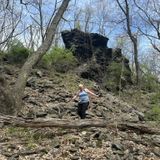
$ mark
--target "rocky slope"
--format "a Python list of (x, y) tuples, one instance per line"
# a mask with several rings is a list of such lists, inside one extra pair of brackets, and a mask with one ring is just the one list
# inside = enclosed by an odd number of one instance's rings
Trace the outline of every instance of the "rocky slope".
[[(145, 133), (143, 134), (137, 131), (130, 130), (120, 131), (116, 126), (109, 128), (96, 128), (96, 127), (81, 129), (42, 128), (23, 128), (8, 126), (1, 123), (0, 134), (0, 159), (3, 160), (27, 160), (53, 160), (104, 160), (152, 160), (156, 160), (160, 159), (160, 134), (149, 134)], [(83, 79), (71, 74), (61, 74), (53, 72), (34, 70), (31, 77), (28, 80), (24, 98), (23, 97), (25, 107), (21, 116), (28, 119), (32, 119), (43, 118), (48, 119), (52, 118), (61, 119), (68, 119), (75, 120), (79, 119), (76, 113), (77, 102), (68, 102), (73, 95), (77, 90), (77, 84), (81, 82), (85, 84), (89, 88), (93, 90), (98, 94), (100, 94), (100, 98), (91, 98), (90, 108), (87, 114), (87, 119), (95, 120), (100, 119), (113, 120), (118, 123), (119, 122), (145, 123), (152, 127), (154, 124), (144, 121), (144, 115), (141, 111), (140, 106), (127, 103), (120, 98), (104, 91), (100, 89), (96, 83)], [(6, 67), (5, 71), (6, 73), (6, 77), (13, 85), (16, 75), (16, 70), (11, 69), (10, 67)], [(142, 111), (144, 111), (143, 107)]]

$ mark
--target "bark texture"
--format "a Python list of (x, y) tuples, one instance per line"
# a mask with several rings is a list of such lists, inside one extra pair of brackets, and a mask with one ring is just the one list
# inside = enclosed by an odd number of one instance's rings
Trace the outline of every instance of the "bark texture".
[[(64, 13), (65, 12), (70, 1), (71, 0), (63, 0), (63, 1), (61, 4), (61, 5), (55, 15), (47, 29), (44, 41), (43, 42), (36, 52), (35, 52), (31, 55), (28, 58), (21, 69), (16, 82), (15, 86), (10, 95), (11, 96), (6, 99), (10, 98), (12, 99), (11, 104), (6, 104), (7, 109), (9, 110), (13, 109), (11, 112), (0, 112), (6, 114), (17, 114), (22, 108), (22, 100), (27, 80), (32, 69), (39, 61), (48, 50), (50, 47), (52, 43), (53, 39), (55, 35), (56, 29)], [(14, 108), (10, 108), (11, 106), (15, 106)], [(6, 93), (2, 94), (5, 95), (6, 95)], [(3, 110), (5, 111), (5, 109)], [(7, 86), (6, 87), (7, 89)], [(8, 94), (7, 95), (8, 97)], [(5, 106), (5, 103), (4, 104)]]
[(119, 0), (116, 0), (120, 8), (124, 14), (126, 19), (126, 25), (127, 33), (131, 41), (132, 41), (133, 47), (134, 60), (136, 73), (136, 82), (138, 86), (140, 82), (140, 69), (138, 57), (138, 48), (137, 39), (137, 35), (135, 34), (134, 33), (131, 28), (132, 28), (131, 24), (130, 11), (128, 0), (123, 1), (125, 2), (125, 6), (123, 7), (120, 2)]

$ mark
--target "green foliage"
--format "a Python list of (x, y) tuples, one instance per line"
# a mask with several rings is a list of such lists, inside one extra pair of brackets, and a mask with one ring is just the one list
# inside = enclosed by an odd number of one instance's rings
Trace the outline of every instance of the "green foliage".
[(71, 69), (72, 69), (76, 66), (77, 66), (78, 63), (76, 59), (73, 55), (71, 51), (69, 50), (63, 49), (65, 48), (59, 48), (55, 47), (53, 48), (45, 55), (44, 56), (42, 60), (42, 64), (46, 66), (47, 67), (51, 68), (53, 66), (54, 69), (58, 72), (64, 73), (70, 70)]
[(24, 63), (27, 58), (29, 55), (30, 51), (26, 48), (24, 47), (23, 43), (18, 40), (13, 40), (10, 44), (8, 54), (6, 56), (9, 61), (9, 62), (14, 63)]
[(160, 92), (158, 92), (154, 94), (151, 96), (151, 104), (156, 104), (160, 103)]
[(108, 67), (108, 72), (106, 76), (105, 83), (106, 87), (110, 90), (116, 90), (116, 89), (119, 84), (121, 72), (121, 69), (122, 67), (120, 63), (112, 62)]
[[(117, 90), (119, 88), (119, 84), (122, 83), (124, 82), (122, 81), (126, 79), (124, 78), (130, 74), (130, 73), (126, 68), (121, 65), (123, 65), (122, 63), (112, 62), (108, 67), (108, 69), (106, 75), (105, 80), (104, 82), (107, 88), (113, 91)], [(122, 84), (121, 84), (122, 86), (124, 85)]]
[(154, 92), (160, 89), (160, 84), (159, 84), (157, 76), (152, 73), (147, 67), (148, 66), (143, 65), (142, 67), (141, 65), (141, 69), (142, 69), (144, 73), (141, 80), (141, 87), (142, 89), (150, 92)]
[(20, 127), (10, 126), (11, 127), (7, 127), (5, 132), (6, 136), (11, 137), (16, 139), (18, 138), (22, 138), (26, 143), (26, 147), (29, 149), (33, 149), (37, 147), (37, 143), (41, 143), (42, 140), (51, 139), (53, 139), (55, 136), (54, 132), (49, 131), (45, 130), (46, 131), (38, 130), (40, 131), (28, 128), (24, 128)]
[(152, 112), (154, 114), (154, 118), (156, 121), (160, 121), (160, 105), (155, 105), (154, 107), (153, 105)]
[(3, 51), (0, 51), (0, 62), (4, 56), (4, 55)]
[(37, 141), (39, 140), (46, 139), (53, 139), (55, 136), (54, 132), (45, 131), (47, 132), (42, 131), (38, 131), (33, 134), (33, 139)]
[(27, 128), (15, 127), (8, 127), (6, 133), (7, 134), (10, 136), (19, 137), (24, 137), (29, 138), (30, 137), (30, 133), (28, 129)]
[(119, 79), (121, 74), (122, 66), (122, 64), (120, 63), (112, 62), (109, 67), (109, 71), (111, 74), (113, 76), (117, 79)]
[(155, 94), (151, 97), (151, 110), (150, 111), (146, 113), (146, 116), (147, 120), (156, 121), (160, 121), (160, 92), (159, 92)]

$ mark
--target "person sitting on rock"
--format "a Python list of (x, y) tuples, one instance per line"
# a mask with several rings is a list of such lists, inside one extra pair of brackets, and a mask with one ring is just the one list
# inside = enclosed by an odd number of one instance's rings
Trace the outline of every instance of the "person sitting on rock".
[(74, 100), (78, 97), (79, 97), (78, 110), (78, 115), (79, 115), (81, 119), (85, 119), (86, 117), (86, 110), (88, 109), (89, 103), (89, 94), (95, 96), (95, 97), (99, 97), (99, 96), (89, 90), (90, 89), (84, 88), (83, 84), (79, 84), (79, 90), (76, 95), (71, 99)]

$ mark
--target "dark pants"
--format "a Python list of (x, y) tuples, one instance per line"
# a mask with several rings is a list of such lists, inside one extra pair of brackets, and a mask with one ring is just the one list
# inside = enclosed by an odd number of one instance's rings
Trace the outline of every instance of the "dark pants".
[(86, 117), (86, 110), (88, 109), (89, 103), (90, 102), (85, 102), (87, 103), (79, 103), (78, 106), (78, 115), (79, 115), (81, 119), (85, 119)]

